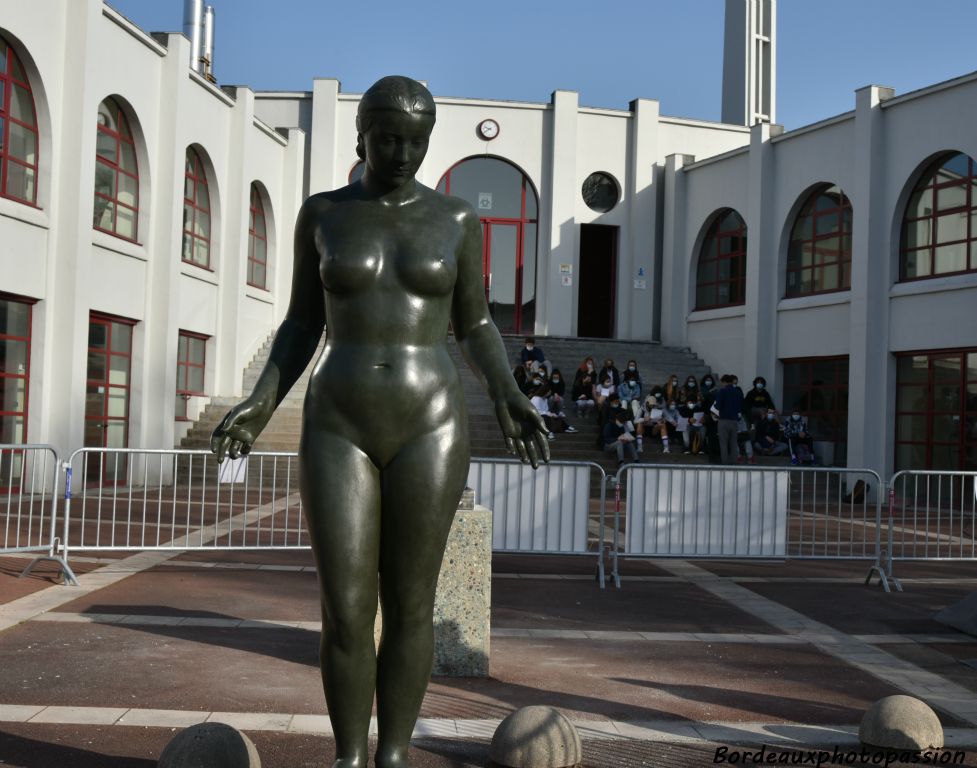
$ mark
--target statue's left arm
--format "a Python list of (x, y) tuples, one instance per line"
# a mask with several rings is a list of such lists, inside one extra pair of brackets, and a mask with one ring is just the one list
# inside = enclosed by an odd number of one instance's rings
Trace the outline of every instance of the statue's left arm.
[(550, 458), (547, 429), (542, 418), (526, 397), (519, 390), (510, 369), (501, 337), (489, 314), (485, 296), (482, 269), (482, 236), (481, 223), (472, 209), (468, 208), (455, 214), (464, 232), (457, 252), (458, 270), (452, 305), (452, 325), (456, 339), (468, 364), (484, 384), (492, 401), (509, 450), (536, 468), (540, 461), (548, 462)]

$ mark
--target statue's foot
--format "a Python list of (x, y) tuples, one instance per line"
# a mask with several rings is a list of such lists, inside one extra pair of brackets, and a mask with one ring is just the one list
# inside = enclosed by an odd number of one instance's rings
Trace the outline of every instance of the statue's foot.
[(366, 768), (367, 764), (367, 759), (364, 757), (351, 757), (347, 758), (337, 758), (333, 764), (333, 768)]
[(375, 757), (375, 762), (376, 768), (408, 768), (409, 764), (408, 759), (408, 749), (406, 745), (398, 747), (378, 747)]

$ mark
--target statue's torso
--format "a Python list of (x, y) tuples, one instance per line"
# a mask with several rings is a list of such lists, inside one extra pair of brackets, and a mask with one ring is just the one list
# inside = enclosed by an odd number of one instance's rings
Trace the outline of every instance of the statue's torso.
[[(378, 456), (411, 435), (424, 433), (464, 416), (464, 403), (458, 376), (445, 345), (457, 272), (457, 251), (463, 232), (452, 207), (441, 195), (428, 191), (415, 202), (398, 208), (388, 208), (375, 201), (353, 199), (332, 202), (321, 211), (314, 233), (325, 306), (327, 343), (312, 375), (306, 402), (306, 427), (317, 426), (346, 435), (358, 445), (369, 444)], [(377, 446), (378, 435), (388, 436)]]

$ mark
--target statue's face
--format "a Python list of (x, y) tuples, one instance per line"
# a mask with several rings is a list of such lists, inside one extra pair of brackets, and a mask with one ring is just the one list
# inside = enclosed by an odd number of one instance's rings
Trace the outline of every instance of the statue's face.
[(369, 129), (363, 134), (367, 168), (372, 180), (394, 188), (399, 187), (414, 177), (426, 154), (435, 118), (429, 115), (396, 111), (375, 112)]

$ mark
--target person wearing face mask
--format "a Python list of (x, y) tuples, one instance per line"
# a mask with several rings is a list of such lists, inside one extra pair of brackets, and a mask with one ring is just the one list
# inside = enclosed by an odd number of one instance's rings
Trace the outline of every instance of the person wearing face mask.
[(680, 396), (679, 379), (677, 375), (673, 373), (664, 384), (662, 388), (663, 398), (666, 402), (670, 400), (678, 401)]
[(623, 380), (621, 384), (618, 388), (618, 393), (621, 398), (623, 407), (629, 410), (635, 415), (640, 408), (642, 392), (640, 381), (635, 371), (629, 369), (625, 371)]
[(684, 446), (684, 453), (699, 455), (705, 438), (704, 412), (697, 394), (695, 397), (689, 396), (678, 406), (679, 420), (679, 430), (682, 435)]
[(536, 345), (534, 337), (525, 337), (524, 346), (520, 353), (520, 359), (524, 364), (530, 363), (534, 373), (543, 369), (547, 372), (552, 371), (552, 366), (550, 362), (546, 360), (542, 349)]
[(551, 399), (555, 404), (558, 410), (562, 410), (566, 389), (566, 385), (561, 372), (558, 368), (554, 368), (550, 376), (549, 384), (552, 394)]
[(712, 463), (721, 463), (721, 452), (718, 431), (718, 417), (714, 412), (713, 406), (719, 389), (715, 386), (716, 378), (712, 373), (706, 373), (700, 381), (700, 388), (701, 402), (704, 413), (705, 435), (703, 448)]
[(813, 452), (813, 439), (809, 431), (808, 422), (797, 409), (794, 409), (784, 425), (783, 429), (790, 453), (792, 465), (808, 463), (812, 464), (816, 461)]
[(570, 395), (573, 400), (577, 416), (582, 418), (587, 416), (595, 410), (595, 402), (593, 396), (594, 372), (594, 366), (592, 358), (586, 358), (576, 371)]
[(755, 426), (764, 419), (769, 410), (776, 410), (776, 406), (768, 389), (766, 380), (761, 376), (757, 376), (753, 381), (753, 388), (744, 396), (744, 414), (750, 426)]
[(598, 374), (598, 381), (603, 382), (608, 375), (611, 379), (612, 383), (615, 388), (619, 386), (622, 380), (619, 370), (615, 367), (612, 359), (607, 358)]
[(642, 379), (638, 368), (636, 360), (632, 359), (628, 361), (628, 363), (623, 375), (627, 375), (629, 373), (633, 373), (637, 380), (639, 384), (643, 386)]
[(783, 430), (777, 418), (776, 411), (771, 407), (765, 413), (764, 417), (755, 424), (755, 438), (754, 447), (756, 452), (770, 456), (777, 456), (785, 453), (788, 449), (787, 443), (783, 441)]
[(699, 388), (698, 383), (695, 377), (691, 375), (688, 377), (680, 390), (678, 398), (680, 402), (685, 402), (697, 400), (699, 396)]

